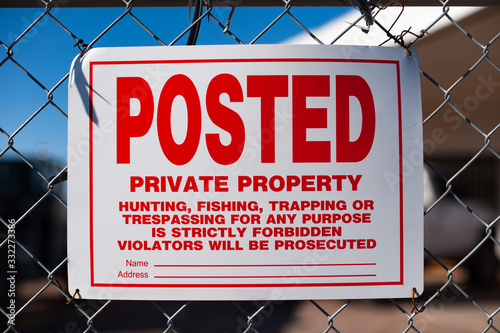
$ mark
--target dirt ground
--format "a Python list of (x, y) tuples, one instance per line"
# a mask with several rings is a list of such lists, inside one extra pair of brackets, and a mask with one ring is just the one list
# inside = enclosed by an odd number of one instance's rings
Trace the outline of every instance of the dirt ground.
[[(441, 293), (439, 298), (435, 299), (420, 313), (413, 318), (413, 325), (420, 333), (440, 333), (447, 332), (460, 333), (483, 332), (489, 327), (489, 314), (493, 314), (493, 324), (497, 330), (491, 329), (490, 332), (496, 332), (500, 327), (500, 314), (496, 315), (495, 311), (500, 312), (500, 275), (493, 285), (471, 285), (466, 270), (460, 269), (454, 273), (454, 279), (459, 285), (472, 299), (469, 299), (453, 286)], [(332, 324), (335, 329), (344, 333), (370, 332), (375, 333), (403, 332), (409, 327), (408, 318), (412, 313), (414, 307), (412, 299), (396, 300), (401, 309), (388, 300), (354, 300), (334, 317)], [(328, 317), (311, 302), (302, 302), (295, 310), (291, 320), (284, 327), (281, 333), (302, 333), (325, 332), (328, 327)], [(431, 265), (426, 267), (425, 274), (425, 289), (424, 296), (419, 303), (419, 307), (442, 286), (447, 282), (446, 274), (440, 266)], [(330, 300), (317, 302), (319, 306), (331, 316), (341, 309), (347, 301)], [(411, 328), (408, 332), (415, 332)]]
[[(447, 332), (460, 333), (483, 332), (488, 326), (487, 315), (468, 301), (458, 301), (448, 304), (438, 300), (416, 316), (413, 325), (419, 332), (432, 333), (440, 333)], [(408, 327), (407, 316), (392, 304), (366, 301), (353, 301), (348, 307), (335, 317), (332, 323), (334, 328), (341, 332), (350, 333), (364, 332), (377, 333), (402, 332)], [(304, 333), (323, 332), (329, 327), (327, 317), (312, 304), (304, 302), (298, 307), (292, 320), (283, 328), (282, 333)], [(330, 314), (334, 313), (345, 303), (338, 301), (319, 301), (320, 306)], [(481, 306), (489, 311), (495, 311), (499, 305), (498, 301), (481, 302)], [(408, 302), (402, 302), (402, 307), (408, 312), (414, 307)], [(500, 321), (496, 327), (500, 326)]]

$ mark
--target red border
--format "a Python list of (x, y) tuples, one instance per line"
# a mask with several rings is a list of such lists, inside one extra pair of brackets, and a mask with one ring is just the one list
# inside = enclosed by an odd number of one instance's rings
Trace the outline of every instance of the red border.
[(93, 78), (93, 67), (91, 62), (89, 73), (89, 80), (90, 84), (89, 89), (89, 214), (90, 224), (89, 228), (90, 234), (90, 268), (91, 286), (95, 286), (94, 277), (94, 252), (93, 245), (94, 247), (93, 236), (93, 172), (93, 124), (94, 120), (93, 99), (93, 90), (92, 86)]
[[(258, 59), (197, 59), (122, 61), (89, 61), (89, 208), (90, 216), (89, 220), (90, 226), (89, 230), (90, 236), (90, 267), (91, 287), (146, 287), (179, 288), (219, 288), (242, 287), (248, 288), (255, 287), (322, 287), (345, 286), (367, 286), (400, 285), (404, 284), (403, 207), (403, 159), (402, 136), (402, 115), (400, 71), (399, 61), (395, 60), (341, 59), (309, 58), (262, 58)], [(107, 283), (95, 283), (94, 275), (93, 208), (93, 124), (94, 119), (93, 100), (93, 74), (94, 66), (103, 65), (128, 65), (157, 64), (232, 63), (260, 63), (263, 62), (306, 62), (367, 63), (392, 64), (396, 66), (398, 102), (399, 154), (399, 180), (400, 236), (400, 281), (370, 282), (323, 283), (291, 283), (257, 284), (251, 283), (237, 284), (229, 283), (207, 284), (181, 284), (177, 283), (173, 284)], [(206, 267), (230, 266), (232, 265), (206, 265)], [(372, 263), (348, 264), (346, 265), (371, 265)], [(154, 265), (159, 267), (170, 266), (168, 265)], [(375, 276), (375, 274), (368, 274), (364, 276)], [(237, 277), (222, 277), (218, 278), (239, 278)], [(268, 265), (272, 266), (285, 266), (283, 265)], [(323, 277), (321, 276), (306, 276), (310, 277)], [(304, 266), (302, 265), (289, 265), (293, 266)], [(205, 266), (203, 265), (191, 265), (194, 266)], [(164, 278), (162, 275), (157, 278)]]

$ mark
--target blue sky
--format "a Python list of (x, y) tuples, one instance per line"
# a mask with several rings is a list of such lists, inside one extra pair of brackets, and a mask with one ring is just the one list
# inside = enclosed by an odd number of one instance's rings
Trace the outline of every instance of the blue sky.
[[(79, 52), (74, 38), (46, 15), (13, 47), (13, 58), (32, 75), (49, 91), (58, 84), (68, 71), (72, 60)], [(11, 61), (7, 61), (0, 69), (0, 128), (11, 135), (34, 113), (47, 102), (47, 95), (40, 86)], [(50, 157), (64, 163), (66, 159), (67, 139), (67, 123), (65, 118), (53, 105), (48, 105), (14, 137), (14, 147), (29, 158), (37, 153), (41, 156)], [(125, 11), (121, 8), (53, 8), (50, 13), (76, 36), (88, 44)], [(164, 42), (168, 44), (189, 25), (188, 8), (133, 8), (132, 13)], [(271, 22), (282, 12), (283, 8), (235, 8), (230, 30), (245, 43), (249, 43)], [(95, 43), (94, 47), (139, 46), (160, 45), (128, 15)], [(9, 47), (23, 31), (44, 12), (44, 8), (31, 8), (27, 9), (0, 9), (0, 41)], [(335, 7), (323, 8), (298, 8), (292, 8), (291, 12), (307, 29), (313, 29), (352, 9)], [(303, 33), (302, 29), (286, 14), (282, 19), (258, 40), (257, 44), (267, 44), (278, 43), (297, 34)], [(221, 28), (213, 21), (205, 18), (202, 23), (197, 44), (236, 44), (233, 38), (226, 34), (221, 34)], [(67, 80), (54, 91), (53, 102), (67, 115)], [(231, 8), (222, 7), (213, 9), (212, 13), (220, 22), (225, 23)], [(4, 135), (0, 134), (0, 152), (8, 145)], [(6, 50), (3, 46), (0, 63), (7, 57)], [(184, 45), (187, 38), (186, 34), (176, 45)], [(5, 156), (13, 157), (12, 152)]]

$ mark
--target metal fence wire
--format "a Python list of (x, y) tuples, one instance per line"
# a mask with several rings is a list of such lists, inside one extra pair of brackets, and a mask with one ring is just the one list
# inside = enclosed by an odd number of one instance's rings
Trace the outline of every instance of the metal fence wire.
[[(492, 5), (480, 8), (462, 7), (454, 5), (477, 5), (475, 1), (425, 1), (434, 8), (432, 16), (421, 7), (410, 7), (412, 0), (389, 6), (382, 1), (353, 1), (353, 8), (307, 7), (308, 3), (291, 1), (273, 2), (273, 7), (258, 7), (251, 2), (231, 1), (215, 5), (208, 1), (188, 1), (179, 8), (169, 7), (168, 2), (152, 2), (163, 15), (149, 16), (139, 0), (87, 2), (86, 7), (111, 5), (115, 8), (71, 8), (71, 1), (40, 0), (28, 10), (0, 9), (0, 21), (17, 22), (15, 27), (1, 23), (0, 43), (4, 51), (0, 58), (0, 180), (1, 322), (4, 332), (370, 332), (500, 332), (500, 292), (498, 262), (500, 251), (500, 66), (500, 6)], [(67, 288), (65, 171), (66, 155), (53, 157), (51, 145), (67, 145), (67, 87), (69, 64), (74, 57), (95, 47), (144, 44), (133, 39), (146, 36), (148, 45), (205, 44), (209, 33), (212, 44), (226, 43), (247, 44), (277, 42), (382, 45), (416, 49), (419, 54), (422, 84), (425, 167), (425, 292), (410, 299), (321, 301), (189, 302), (104, 301), (73, 299)], [(352, 17), (337, 20), (335, 25), (318, 28), (313, 17), (340, 14)], [(170, 26), (169, 11), (186, 16), (185, 26)], [(264, 26), (254, 26), (252, 14), (270, 18)], [(2, 1), (1, 7), (25, 6), (30, 1)], [(87, 22), (85, 31), (75, 28), (75, 22)], [(65, 72), (57, 72), (57, 63), (66, 63)], [(11, 254), (12, 240), (16, 250), (15, 262)], [(16, 271), (16, 281), (10, 279), (13, 267)], [(49, 36), (45, 31), (58, 31)], [(15, 225), (15, 238), (10, 236)], [(86, 2), (76, 1), (78, 7)], [(412, 168), (411, 161), (404, 168)], [(300, 32), (302, 37), (292, 37)]]

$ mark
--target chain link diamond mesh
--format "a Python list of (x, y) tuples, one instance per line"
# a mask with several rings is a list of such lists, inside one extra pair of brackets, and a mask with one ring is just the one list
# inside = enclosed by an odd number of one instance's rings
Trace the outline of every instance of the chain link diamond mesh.
[[(322, 33), (310, 17), (340, 14), (327, 8), (294, 7), (294, 1), (284, 1), (282, 7), (264, 8), (242, 8), (239, 1), (232, 1), (228, 7), (211, 7), (210, 1), (193, 3), (193, 8), (154, 8), (160, 14), (152, 16), (143, 8), (133, 6), (140, 1), (123, 1), (119, 8), (62, 8), (51, 1), (41, 0), (42, 7), (21, 11), (0, 10), (3, 21), (9, 15), (21, 15), (12, 19), (22, 23), (22, 28), (2, 24), (1, 45), (4, 51), (0, 56), (1, 105), (0, 110), (0, 238), (0, 250), (2, 254), (0, 324), (5, 332), (224, 332), (347, 332), (358, 331), (389, 332), (499, 332), (500, 291), (498, 270), (500, 218), (500, 45), (499, 6), (472, 11), (467, 15), (454, 15), (454, 1), (428, 1), (437, 9), (435, 17), (425, 17), (424, 25), (412, 28), (403, 13), (411, 8), (372, 6), (370, 13), (361, 11), (351, 14), (350, 22), (342, 22)], [(66, 227), (65, 176), (67, 155), (52, 160), (50, 144), (66, 146), (67, 118), (66, 87), (69, 73), (57, 69), (56, 63), (65, 63), (94, 47), (125, 45), (166, 45), (212, 43), (254, 44), (285, 41), (300, 32), (312, 43), (326, 44), (349, 43), (392, 45), (405, 48), (411, 57), (414, 47), (420, 55), (424, 118), (424, 146), (426, 170), (425, 226), (426, 230), (426, 292), (409, 300), (392, 300), (208, 302), (145, 302), (80, 300), (66, 288), (67, 262), (65, 257)], [(10, 310), (7, 295), (10, 289), (8, 252), (11, 229), (15, 227), (16, 257), (15, 311)], [(172, 25), (172, 14), (188, 17), (183, 26)], [(263, 26), (253, 25), (252, 14), (270, 19)], [(73, 23), (78, 20), (89, 22), (83, 31)], [(404, 167), (412, 169), (411, 160)], [(365, 25), (372, 17), (373, 25)], [(99, 13), (100, 21), (92, 18)]]

